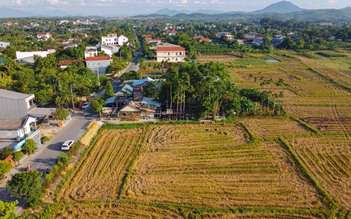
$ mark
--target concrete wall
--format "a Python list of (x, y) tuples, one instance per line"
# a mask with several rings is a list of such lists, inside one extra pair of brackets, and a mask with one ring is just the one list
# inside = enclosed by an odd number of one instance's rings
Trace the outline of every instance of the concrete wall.
[(106, 74), (107, 67), (110, 65), (111, 61), (112, 60), (105, 60), (101, 61), (86, 61), (86, 67), (90, 69), (95, 72), (97, 72), (97, 70), (99, 70), (99, 74)]

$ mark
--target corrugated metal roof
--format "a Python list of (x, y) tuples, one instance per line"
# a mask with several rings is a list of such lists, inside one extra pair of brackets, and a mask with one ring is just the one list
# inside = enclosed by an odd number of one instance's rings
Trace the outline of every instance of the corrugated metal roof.
[(16, 120), (0, 120), (0, 130), (16, 130), (22, 127), (23, 121), (22, 119), (18, 119)]
[(27, 94), (11, 91), (3, 89), (0, 89), (0, 97), (6, 98), (9, 99), (17, 99), (15, 100), (21, 99), (25, 99), (33, 95), (34, 98), (34, 94)]

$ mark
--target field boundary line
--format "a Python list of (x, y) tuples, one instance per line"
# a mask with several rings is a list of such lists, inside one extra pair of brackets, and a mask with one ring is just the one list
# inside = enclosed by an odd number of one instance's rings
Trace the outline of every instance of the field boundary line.
[(313, 127), (305, 122), (304, 122), (298, 118), (294, 116), (289, 114), (288, 117), (293, 120), (297, 122), (303, 127), (307, 129), (313, 133), (317, 135), (321, 135), (322, 133), (317, 129)]
[(331, 208), (332, 210), (336, 210), (339, 206), (330, 196), (319, 183), (313, 176), (309, 169), (308, 169), (300, 158), (295, 152), (293, 148), (290, 145), (283, 137), (279, 137), (278, 139), (281, 144), (286, 148), (301, 171), (304, 176), (310, 181), (317, 190), (321, 197), (324, 202), (326, 202), (327, 206)]
[(249, 136), (250, 140), (248, 143), (254, 143), (258, 140), (249, 128), (242, 122), (239, 123), (239, 124), (245, 131)]

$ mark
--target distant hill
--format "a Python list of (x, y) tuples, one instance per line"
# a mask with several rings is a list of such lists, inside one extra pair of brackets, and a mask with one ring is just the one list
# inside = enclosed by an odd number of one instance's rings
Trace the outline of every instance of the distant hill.
[(164, 15), (173, 16), (179, 14), (191, 14), (195, 13), (210, 14), (220, 14), (224, 12), (222, 11), (211, 10), (203, 9), (193, 11), (189, 10), (173, 10), (166, 8), (159, 10), (153, 13), (153, 15)]
[(18, 10), (7, 8), (1, 7), (0, 10), (0, 18), (15, 17), (30, 17), (34, 16), (34, 14), (27, 12), (23, 12), (25, 11)]
[(253, 13), (257, 14), (270, 13), (284, 13), (299, 12), (305, 10), (303, 9), (302, 9), (290, 2), (286, 1), (282, 1), (270, 5), (266, 7), (263, 9), (252, 12)]
[(212, 11), (212, 13), (207, 12), (203, 10), (201, 11), (180, 11), (167, 9), (163, 9), (158, 11), (151, 15), (135, 16), (133, 18), (152, 19), (159, 19), (161, 15), (163, 17), (160, 19), (175, 20), (193, 20), (210, 21), (212, 20), (225, 21), (242, 20), (240, 21), (249, 20), (258, 20), (269, 17), (274, 18), (281, 20), (289, 20), (293, 19), (303, 21), (344, 21), (351, 22), (351, 7), (347, 7), (342, 9), (329, 9), (311, 10), (303, 9), (287, 1), (280, 1), (282, 2), (275, 3), (268, 6), (263, 9), (251, 12), (234, 11), (230, 12), (220, 13), (214, 13), (218, 11)]

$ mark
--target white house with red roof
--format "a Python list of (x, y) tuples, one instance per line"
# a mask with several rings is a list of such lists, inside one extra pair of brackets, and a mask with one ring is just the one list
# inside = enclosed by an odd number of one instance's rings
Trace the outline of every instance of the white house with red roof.
[(176, 30), (166, 30), (165, 33), (166, 34), (170, 36), (174, 36), (178, 33), (177, 32)]
[(209, 38), (208, 38), (201, 36), (194, 36), (193, 39), (198, 41), (201, 42), (211, 42), (213, 41)]
[(52, 38), (52, 35), (48, 32), (41, 32), (37, 33), (37, 39), (39, 40), (43, 40), (47, 41), (47, 40)]
[(109, 66), (112, 61), (109, 56), (97, 56), (95, 57), (87, 57), (85, 60), (86, 63), (86, 67), (99, 74), (106, 74), (107, 67)]
[(168, 62), (184, 62), (185, 56), (186, 51), (185, 48), (177, 45), (169, 44), (165, 44), (156, 47), (156, 52), (157, 62), (167, 61)]

